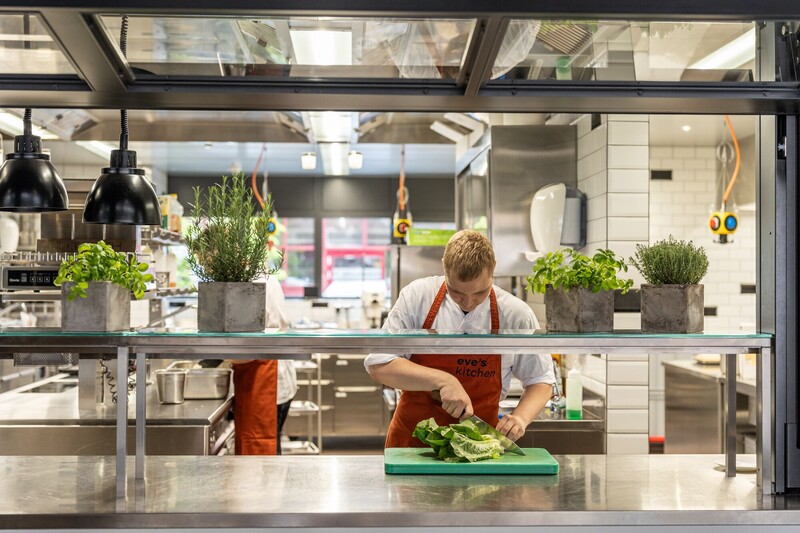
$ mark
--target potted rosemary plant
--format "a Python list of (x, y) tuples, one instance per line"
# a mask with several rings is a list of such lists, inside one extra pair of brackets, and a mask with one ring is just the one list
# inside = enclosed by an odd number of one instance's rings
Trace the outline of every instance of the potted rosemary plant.
[(243, 173), (229, 177), (223, 177), (221, 184), (209, 187), (203, 197), (199, 188), (194, 188), (195, 198), (192, 214), (193, 222), (187, 229), (185, 236), (188, 250), (187, 263), (200, 280), (198, 287), (198, 330), (203, 331), (234, 332), (262, 331), (265, 327), (265, 311), (266, 285), (255, 280), (278, 272), (283, 262), (282, 253), (268, 250), (270, 216), (273, 201), (268, 197), (263, 208), (257, 205)]
[(598, 250), (591, 258), (570, 249), (566, 248), (555, 252), (550, 252), (538, 259), (534, 264), (532, 273), (527, 276), (527, 291), (544, 294), (546, 313), (547, 330), (554, 332), (608, 332), (613, 331), (614, 291), (620, 289), (623, 293), (628, 292), (634, 281), (620, 279), (617, 274), (627, 271), (627, 266), (622, 258), (617, 257), (612, 250), (604, 249)]
[(152, 274), (146, 273), (148, 265), (144, 263), (139, 263), (134, 256), (115, 251), (106, 243), (100, 241), (96, 243), (84, 243), (79, 246), (77, 254), (69, 259), (63, 260), (54, 284), (61, 286), (62, 316), (62, 329), (66, 331), (113, 331), (128, 330), (130, 326), (130, 295), (137, 299), (141, 299), (146, 289), (146, 283), (153, 280)]
[(647, 282), (641, 286), (641, 332), (656, 333), (693, 333), (702, 332), (704, 328), (704, 290), (700, 282), (707, 272), (708, 260), (705, 250), (701, 247), (696, 247), (691, 241), (685, 242), (670, 236), (665, 240), (659, 241), (651, 245), (637, 245), (635, 257), (630, 257), (630, 262), (640, 272)]

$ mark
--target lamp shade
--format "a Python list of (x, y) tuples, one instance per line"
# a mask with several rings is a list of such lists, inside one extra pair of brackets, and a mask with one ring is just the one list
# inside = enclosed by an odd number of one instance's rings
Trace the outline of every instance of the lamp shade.
[(144, 170), (136, 167), (136, 152), (127, 150), (113, 150), (111, 156), (110, 167), (102, 169), (103, 174), (96, 180), (86, 199), (83, 215), (83, 223), (140, 225), (161, 225), (161, 213), (157, 194), (152, 184), (146, 179)]
[(6, 155), (5, 160), (0, 170), (0, 210), (16, 212), (36, 212), (68, 210), (68, 196), (62, 178), (50, 161), (50, 156), (41, 152), (41, 140), (38, 136), (28, 135), (15, 136), (15, 151)]

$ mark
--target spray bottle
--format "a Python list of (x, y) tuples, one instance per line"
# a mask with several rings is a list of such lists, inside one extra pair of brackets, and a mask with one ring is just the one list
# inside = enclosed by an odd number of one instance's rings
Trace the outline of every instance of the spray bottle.
[(576, 364), (568, 373), (566, 383), (566, 418), (569, 420), (578, 420), (582, 419), (582, 407), (583, 393), (582, 376)]

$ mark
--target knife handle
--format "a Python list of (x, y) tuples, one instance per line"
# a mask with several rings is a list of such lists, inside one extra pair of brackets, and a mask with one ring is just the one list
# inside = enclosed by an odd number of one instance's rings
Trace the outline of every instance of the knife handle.
[(432, 390), (431, 393), (432, 398), (440, 404), (442, 403), (442, 401), (439, 390)]

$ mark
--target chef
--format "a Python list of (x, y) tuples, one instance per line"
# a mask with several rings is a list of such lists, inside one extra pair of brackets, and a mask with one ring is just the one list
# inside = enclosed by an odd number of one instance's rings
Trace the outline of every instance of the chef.
[[(515, 441), (522, 436), (526, 428), (537, 416), (550, 398), (554, 377), (550, 355), (516, 354), (479, 355), (475, 354), (375, 354), (365, 358), (365, 367), (374, 379), (386, 385), (403, 391), (387, 434), (385, 447), (420, 447), (425, 445), (411, 434), (419, 421), (432, 417), (441, 425), (451, 424), (475, 414)], [(391, 331), (429, 329), (470, 333), (504, 330), (530, 330), (538, 328), (537, 320), (528, 305), (492, 283), (496, 263), (492, 245), (484, 235), (476, 231), (464, 230), (453, 235), (447, 245), (442, 259), (444, 275), (415, 280), (402, 290), (383, 327)], [(512, 374), (521, 381), (524, 391), (516, 409), (498, 421), (499, 403), (506, 396)], [(438, 391), (442, 403), (432, 397), (432, 391)]]

